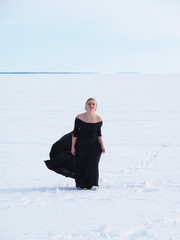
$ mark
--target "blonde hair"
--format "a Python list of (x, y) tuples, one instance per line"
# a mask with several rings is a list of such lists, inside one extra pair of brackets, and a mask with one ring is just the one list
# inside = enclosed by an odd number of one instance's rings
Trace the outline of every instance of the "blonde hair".
[(97, 108), (97, 102), (95, 98), (90, 98), (86, 101), (85, 108), (86, 110), (86, 106), (89, 101), (91, 101), (91, 100), (96, 102), (96, 110)]

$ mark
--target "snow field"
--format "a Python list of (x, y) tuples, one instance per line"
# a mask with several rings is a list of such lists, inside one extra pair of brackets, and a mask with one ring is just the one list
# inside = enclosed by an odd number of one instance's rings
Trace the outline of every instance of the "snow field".
[[(0, 122), (1, 127), (0, 140), (0, 238), (6, 240), (61, 240), (85, 240), (104, 240), (108, 239), (117, 240), (148, 240), (159, 239), (177, 240), (180, 235), (180, 165), (179, 161), (180, 151), (180, 118), (179, 75), (145, 75), (141, 74), (131, 75), (95, 75), (0, 75), (0, 107), (1, 111)], [(76, 115), (84, 110), (84, 104), (87, 98), (92, 96), (98, 100), (98, 112), (103, 118), (104, 122), (102, 130), (104, 142), (106, 147), (106, 154), (102, 155), (100, 166), (100, 189), (93, 191), (76, 189), (73, 180), (56, 174), (45, 167), (43, 160), (48, 159), (48, 155), (51, 145), (63, 135), (73, 129), (73, 122)]]

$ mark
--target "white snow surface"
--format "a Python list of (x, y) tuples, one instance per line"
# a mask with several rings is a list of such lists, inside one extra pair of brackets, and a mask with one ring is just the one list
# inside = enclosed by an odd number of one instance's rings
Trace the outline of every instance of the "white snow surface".
[[(9, 240), (102, 240), (110, 239), (116, 240), (180, 240), (180, 74), (155, 74), (110, 74), (22, 75), (0, 75), (0, 80), (0, 198), (0, 239)], [(73, 130), (74, 120), (78, 113), (84, 112), (84, 104), (88, 97), (96, 97), (98, 104), (97, 113), (102, 116), (103, 120), (102, 130), (106, 153), (101, 156), (100, 167), (99, 189), (95, 191), (89, 190), (77, 190), (73, 179), (67, 178), (47, 169), (43, 161), (49, 158), (49, 152), (52, 144), (65, 134)]]

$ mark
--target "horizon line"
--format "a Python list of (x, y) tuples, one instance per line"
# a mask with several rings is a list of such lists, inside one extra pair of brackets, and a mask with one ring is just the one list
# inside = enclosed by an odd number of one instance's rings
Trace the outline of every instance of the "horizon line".
[[(45, 71), (47, 72), (42, 71), (38, 72), (40, 71), (36, 72), (32, 71), (33, 72), (26, 71), (28, 72), (24, 71), (23, 72), (17, 71), (13, 71), (11, 72), (0, 72), (0, 74), (103, 74), (103, 71), (102, 73), (96, 72), (49, 72)], [(142, 72), (114, 72), (112, 73), (119, 74), (139, 74)]]
[(14, 72), (0, 72), (0, 74), (98, 74), (98, 72), (52, 72), (40, 71), (36, 72), (32, 71), (33, 72), (27, 71), (28, 72), (24, 71), (22, 72), (16, 71), (18, 72), (12, 71)]

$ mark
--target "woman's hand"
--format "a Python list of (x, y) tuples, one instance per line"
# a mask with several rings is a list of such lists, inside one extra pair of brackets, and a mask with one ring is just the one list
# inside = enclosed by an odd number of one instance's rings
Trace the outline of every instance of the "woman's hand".
[(75, 147), (72, 147), (71, 151), (72, 155), (76, 155)]
[(105, 153), (105, 148), (103, 143), (102, 136), (98, 136), (98, 139), (101, 146), (102, 153)]
[(102, 153), (105, 153), (105, 148), (106, 147), (102, 146), (101, 145)]
[(76, 155), (75, 145), (77, 140), (77, 137), (74, 137), (74, 133), (72, 136), (72, 140), (71, 151), (72, 155)]

